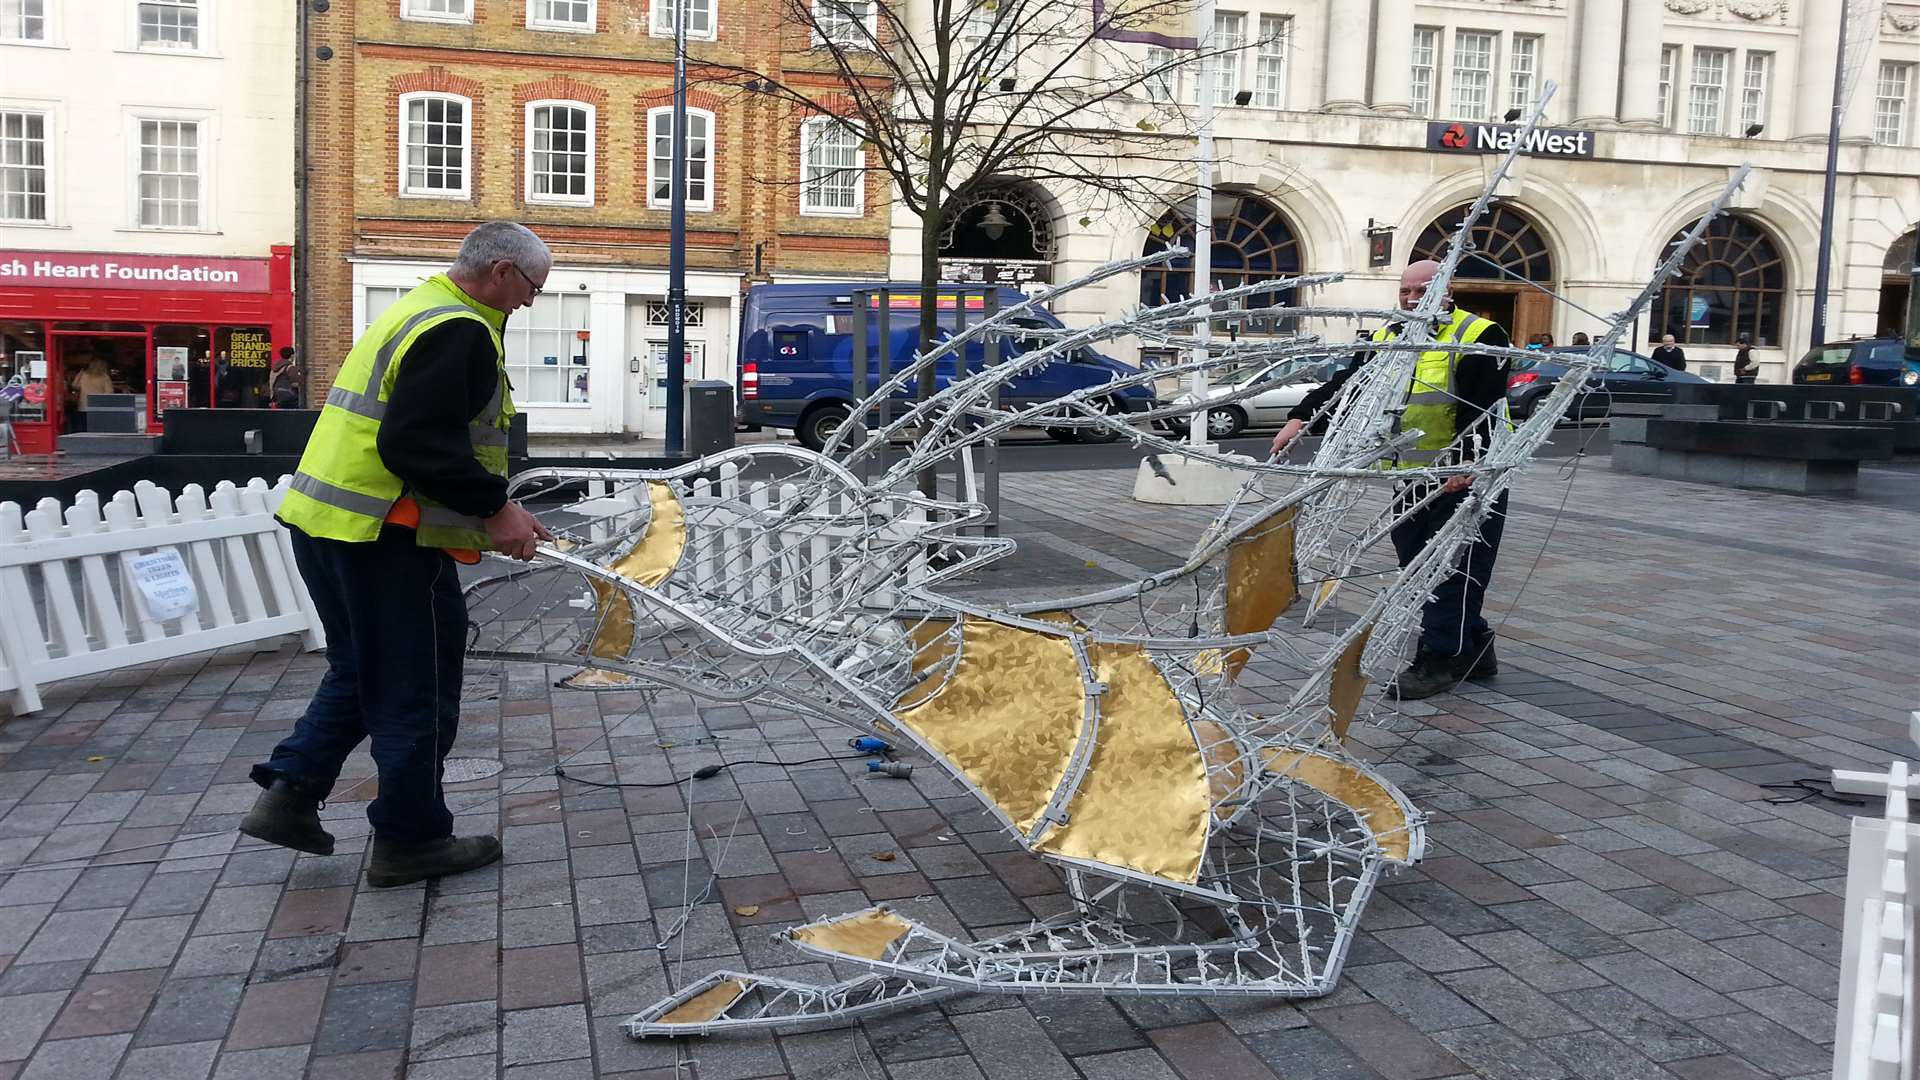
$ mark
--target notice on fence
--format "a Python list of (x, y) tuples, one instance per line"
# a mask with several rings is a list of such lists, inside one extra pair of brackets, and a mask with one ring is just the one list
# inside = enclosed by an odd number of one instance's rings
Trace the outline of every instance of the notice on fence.
[(164, 548), (147, 555), (128, 557), (127, 563), (151, 617), (162, 622), (177, 619), (197, 609), (197, 590), (178, 549)]

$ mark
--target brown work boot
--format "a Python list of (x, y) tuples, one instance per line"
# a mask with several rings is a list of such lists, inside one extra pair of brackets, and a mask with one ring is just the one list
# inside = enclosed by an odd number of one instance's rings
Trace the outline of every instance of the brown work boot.
[(295, 781), (280, 775), (258, 797), (252, 809), (243, 818), (237, 829), (244, 835), (298, 851), (324, 856), (334, 854), (335, 838), (322, 827), (318, 813), (322, 801)]
[(373, 842), (372, 858), (367, 871), (367, 882), (374, 887), (386, 888), (461, 873), (489, 865), (502, 857), (501, 842), (494, 836), (447, 837), (429, 841), (408, 843), (376, 837)]

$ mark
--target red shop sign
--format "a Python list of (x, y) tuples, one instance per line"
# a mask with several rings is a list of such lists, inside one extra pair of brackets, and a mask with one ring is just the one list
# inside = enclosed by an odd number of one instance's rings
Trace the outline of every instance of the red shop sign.
[(266, 293), (269, 289), (269, 259), (72, 252), (52, 252), (0, 250), (0, 287), (11, 286), (195, 292)]

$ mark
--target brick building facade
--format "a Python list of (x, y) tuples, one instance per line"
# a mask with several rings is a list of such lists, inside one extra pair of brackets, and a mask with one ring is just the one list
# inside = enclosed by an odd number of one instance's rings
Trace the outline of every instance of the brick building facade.
[[(308, 18), (308, 272), (306, 341), (314, 400), (321, 400), (355, 336), (406, 288), (446, 265), (463, 234), (480, 221), (505, 217), (530, 225), (553, 247), (557, 263), (541, 299), (509, 320), (509, 370), (532, 431), (659, 434), (663, 426), (664, 311), (669, 223), (664, 192), (672, 76), (671, 9), (649, 0), (340, 0)], [(804, 29), (782, 25), (779, 4), (689, 0), (691, 207), (688, 215), (689, 377), (732, 380), (740, 296), (755, 281), (868, 278), (885, 273), (889, 213), (883, 180), (862, 176), (851, 199), (802, 212), (802, 116), (717, 64), (752, 69), (821, 96), (836, 84), (827, 60), (808, 54)], [(705, 179), (697, 162), (704, 129)]]

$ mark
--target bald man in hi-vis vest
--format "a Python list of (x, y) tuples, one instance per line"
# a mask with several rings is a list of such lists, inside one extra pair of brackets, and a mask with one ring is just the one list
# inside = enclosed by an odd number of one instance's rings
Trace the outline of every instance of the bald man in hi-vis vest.
[[(1464, 680), (1489, 679), (1498, 673), (1493, 632), (1481, 612), (1504, 529), (1509, 498), (1503, 491), (1482, 526), (1480, 538), (1468, 547), (1455, 573), (1439, 584), (1422, 610), (1422, 628), (1415, 659), (1396, 681), (1395, 694), (1402, 700), (1420, 699), (1453, 689)], [(1468, 461), (1478, 447), (1489, 446), (1494, 424), (1508, 424), (1505, 402), (1507, 364), (1495, 355), (1434, 350), (1423, 353), (1418, 360), (1400, 423), (1424, 432), (1416, 447), (1380, 464), (1388, 469), (1410, 469)], [(1390, 532), (1400, 564), (1405, 567), (1454, 513), (1474, 479), (1471, 475), (1448, 477), (1436, 494), (1432, 482), (1408, 481), (1395, 492), (1396, 507), (1413, 511)], [(1495, 322), (1455, 307), (1449, 287), (1444, 321), (1434, 324), (1436, 342), (1508, 347), (1509, 334)], [(1349, 366), (1301, 401), (1272, 443), (1275, 454), (1286, 448), (1372, 354), (1358, 351)], [(1408, 266), (1399, 280), (1399, 308), (1410, 311), (1418, 305), (1441, 266), (1423, 259)], [(1402, 325), (1397, 323), (1375, 330), (1372, 341), (1396, 340)]]
[(508, 314), (538, 298), (553, 264), (550, 250), (531, 230), (510, 222), (488, 222), (468, 234), (450, 271), (430, 277), (373, 320), (343, 362), (279, 512), (327, 637), (328, 669), (293, 732), (250, 775), (264, 791), (238, 828), (246, 835), (304, 852), (331, 855), (335, 842), (317, 816), (349, 753), (369, 739), (379, 787), (367, 811), (374, 838), (367, 874), (371, 886), (390, 887), (485, 866), (501, 857), (495, 836), (455, 837), (441, 782), (444, 763), (458, 730), (468, 620), (456, 564), (477, 562), (483, 549), (528, 561), (540, 539), (552, 539), (532, 514), (507, 498), (508, 436), (514, 412), (502, 338)]

